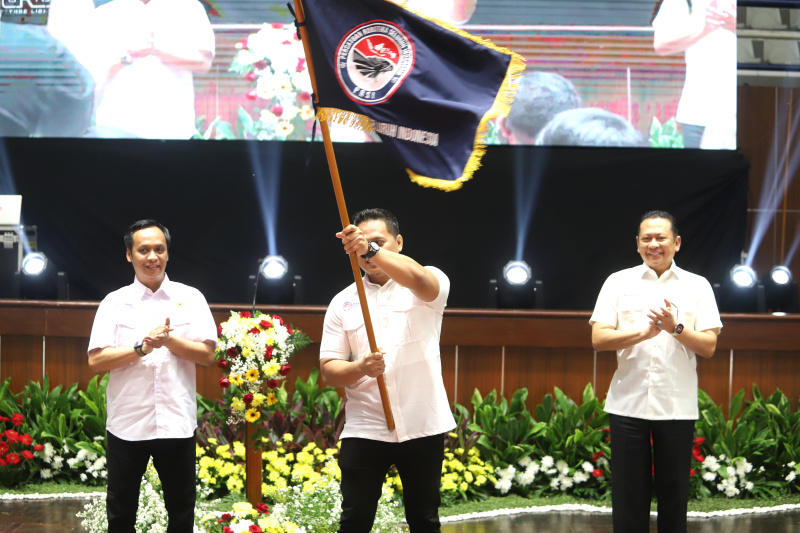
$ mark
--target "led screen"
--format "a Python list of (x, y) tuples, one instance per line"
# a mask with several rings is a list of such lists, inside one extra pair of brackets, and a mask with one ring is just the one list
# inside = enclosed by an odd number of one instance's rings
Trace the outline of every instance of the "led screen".
[[(0, 26), (0, 136), (178, 139), (309, 140), (311, 135), (313, 111), (307, 66), (284, 0), (3, 0)], [(685, 147), (735, 149), (736, 119), (736, 8), (734, 0), (582, 0), (395, 0), (410, 9), (441, 20), (517, 52), (526, 58), (527, 68), (509, 116), (490, 123), (488, 144)], [(337, 126), (333, 128), (334, 141), (379, 142), (378, 136)]]

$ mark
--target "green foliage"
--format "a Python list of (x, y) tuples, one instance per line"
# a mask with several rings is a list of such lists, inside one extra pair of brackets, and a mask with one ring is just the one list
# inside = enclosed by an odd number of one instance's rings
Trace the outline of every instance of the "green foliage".
[(679, 130), (675, 117), (671, 118), (662, 125), (656, 116), (654, 116), (651, 123), (649, 141), (649, 146), (659, 148), (684, 148), (683, 136)]

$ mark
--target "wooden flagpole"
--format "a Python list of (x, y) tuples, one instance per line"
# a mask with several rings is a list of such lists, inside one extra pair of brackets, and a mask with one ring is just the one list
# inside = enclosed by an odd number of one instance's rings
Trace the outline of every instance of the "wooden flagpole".
[[(324, 146), (332, 180), (341, 222), (343, 228), (350, 224), (334, 152), (327, 121), (319, 120), (320, 124)], [(371, 352), (377, 352), (378, 348), (376, 342), (360, 270), (355, 252), (349, 254), (352, 269), (359, 297), (360, 305), (362, 311)], [(304, 48), (306, 59), (306, 63), (310, 77), (315, 100), (318, 92), (309, 43), (307, 30), (304, 24), (305, 20), (304, 11), (301, 0), (294, 0), (298, 28)], [(379, 375), (377, 380), (387, 428), (392, 431), (395, 426), (383, 375)]]

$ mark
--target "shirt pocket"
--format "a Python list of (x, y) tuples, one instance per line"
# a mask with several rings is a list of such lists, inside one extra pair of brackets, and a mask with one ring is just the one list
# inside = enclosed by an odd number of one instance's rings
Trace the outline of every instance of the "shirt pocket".
[(355, 361), (364, 357), (370, 350), (363, 316), (359, 307), (352, 311), (346, 312), (342, 317), (342, 327), (348, 339), (351, 353), (350, 360)]
[(647, 317), (650, 307), (645, 296), (636, 294), (627, 294), (620, 297), (618, 301), (618, 312), (619, 320), (618, 329), (623, 330), (642, 329), (648, 326), (649, 321)]
[(417, 342), (427, 337), (429, 329), (434, 326), (435, 320), (430, 316), (431, 310), (420, 300), (413, 298), (402, 298), (389, 305), (389, 331), (385, 332), (393, 345), (400, 346)]

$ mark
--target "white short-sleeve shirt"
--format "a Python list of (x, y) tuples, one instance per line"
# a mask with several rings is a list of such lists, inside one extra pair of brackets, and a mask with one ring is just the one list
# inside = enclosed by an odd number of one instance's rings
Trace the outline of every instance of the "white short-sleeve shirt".
[[(432, 302), (425, 302), (414, 296), (410, 290), (390, 280), (382, 286), (372, 283), (364, 276), (364, 285), (377, 345), (385, 351), (385, 382), (395, 424), (394, 432), (387, 429), (376, 378), (365, 377), (347, 388), (346, 422), (340, 438), (363, 438), (388, 442), (400, 442), (450, 431), (455, 425), (442, 378), (439, 344), (443, 314), (450, 288), (449, 279), (440, 269), (429, 266), (425, 268), (437, 277), (440, 288), (438, 296)], [(353, 361), (360, 359), (370, 352), (364, 321), (355, 284), (352, 284), (334, 297), (326, 313), (320, 350), (320, 359), (330, 358)]]
[[(107, 430), (123, 440), (136, 441), (164, 438), (187, 438), (192, 436), (196, 426), (196, 364), (175, 355), (166, 348), (162, 347), (124, 367), (111, 370), (107, 391)], [(216, 341), (216, 325), (204, 297), (197, 289), (171, 281), (165, 277), (160, 288), (154, 293), (139, 281), (110, 293), (100, 304), (93, 325), (88, 350), (110, 347), (132, 347), (168, 317), (173, 331), (169, 334), (193, 341)]]
[[(605, 404), (605, 412), (619, 415), (652, 420), (698, 419), (698, 408), (696, 354), (681, 344), (672, 334), (663, 331), (654, 337), (617, 352), (618, 368), (613, 377)], [(722, 326), (712, 288), (706, 279), (679, 268), (673, 261), (672, 267), (659, 277), (645, 264), (617, 272), (608, 277), (600, 292), (589, 324), (598, 322), (610, 325), (621, 331), (642, 330), (649, 326), (648, 310), (664, 307), (666, 297), (677, 311), (677, 321), (686, 327), (698, 331), (719, 330)]]

